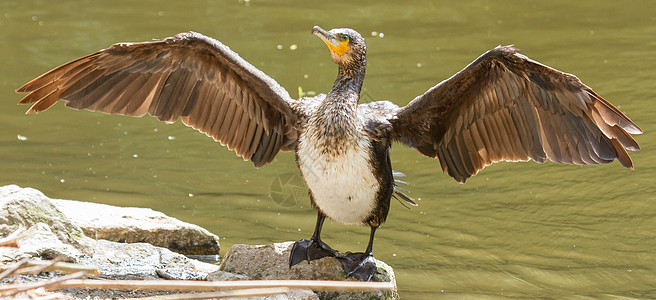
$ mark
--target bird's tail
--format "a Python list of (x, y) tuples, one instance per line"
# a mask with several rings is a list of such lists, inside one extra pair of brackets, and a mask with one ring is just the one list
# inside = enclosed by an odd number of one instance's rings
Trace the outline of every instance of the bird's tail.
[(398, 179), (406, 176), (406, 175), (400, 172), (396, 171), (392, 171), (394, 179), (394, 191), (392, 195), (400, 204), (409, 209), (410, 207), (406, 205), (407, 204), (401, 201), (402, 200), (413, 206), (418, 206), (414, 199), (409, 196), (408, 197), (409, 191), (399, 186), (400, 185), (410, 185), (406, 182)]

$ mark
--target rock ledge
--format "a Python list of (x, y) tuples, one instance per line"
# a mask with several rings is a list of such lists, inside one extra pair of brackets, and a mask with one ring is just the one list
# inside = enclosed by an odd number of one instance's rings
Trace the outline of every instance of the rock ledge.
[[(31, 258), (52, 259), (56, 257), (64, 257), (66, 261), (99, 267), (102, 278), (115, 279), (163, 279), (196, 280), (297, 279), (306, 280), (345, 280), (345, 275), (337, 258), (325, 258), (308, 263), (302, 262), (290, 268), (288, 264), (289, 255), (293, 241), (268, 245), (235, 245), (229, 249), (220, 266), (201, 262), (172, 251), (201, 255), (218, 255), (219, 245), (217, 236), (198, 226), (186, 223), (149, 209), (127, 208), (68, 200), (50, 199), (38, 190), (10, 185), (0, 188), (0, 237), (8, 235), (20, 226), (28, 229), (17, 242), (18, 248), (0, 247), (0, 262), (10, 263), (25, 257)], [(398, 299), (397, 291), (360, 293), (346, 292), (321, 292), (316, 294), (309, 290), (294, 290), (291, 294), (274, 296), (269, 299)], [(378, 269), (372, 281), (386, 281), (396, 284), (393, 270), (383, 262), (377, 261)], [(73, 292), (78, 297), (99, 299), (98, 291), (77, 290)], [(108, 291), (105, 298), (115, 298), (114, 291)]]

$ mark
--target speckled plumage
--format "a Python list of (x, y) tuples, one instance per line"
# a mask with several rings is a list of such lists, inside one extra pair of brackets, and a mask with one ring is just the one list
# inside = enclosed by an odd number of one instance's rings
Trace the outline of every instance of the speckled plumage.
[[(389, 156), (389, 141), (373, 141), (366, 129), (378, 116), (367, 107), (360, 109), (359, 99), (366, 68), (366, 45), (363, 38), (351, 29), (335, 29), (333, 34), (344, 34), (349, 36), (349, 48), (344, 54), (338, 55), (331, 50), (331, 57), (338, 66), (338, 75), (331, 89), (309, 113), (309, 118), (300, 133), (296, 151), (296, 161), (309, 188), (313, 205), (322, 213), (328, 217), (344, 224), (379, 226), (386, 218), (393, 185), (390, 185), (392, 176), (389, 160), (378, 161), (380, 155)], [(389, 166), (381, 167), (385, 162)]]

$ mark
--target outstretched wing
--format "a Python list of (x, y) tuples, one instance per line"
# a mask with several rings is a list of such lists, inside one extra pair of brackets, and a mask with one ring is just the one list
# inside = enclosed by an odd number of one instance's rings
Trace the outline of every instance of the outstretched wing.
[(175, 122), (180, 116), (184, 123), (206, 134), (235, 152), (246, 160), (251, 160), (257, 168), (270, 162), (279, 150), (293, 150), (298, 134), (294, 127), (297, 117), (289, 106), (293, 101), (285, 90), (274, 80), (244, 60), (226, 46), (211, 38), (194, 32), (189, 32), (150, 42), (132, 43), (120, 43), (60, 66), (25, 84), (17, 92), (29, 93), (18, 103), (23, 104), (34, 103), (27, 113), (37, 113), (47, 109), (61, 99), (71, 108), (142, 117), (146, 112), (164, 122)]
[(524, 161), (531, 159), (541, 163), (548, 159), (555, 162), (581, 164), (598, 164), (612, 162), (616, 157), (624, 167), (633, 168), (632, 162), (626, 150), (638, 150), (639, 146), (630, 134), (641, 134), (642, 130), (625, 115), (573, 75), (561, 72), (530, 59), (511, 46), (500, 46), (487, 52), (458, 73), (417, 97), (397, 113), (397, 118), (392, 120), (392, 138), (412, 147), (426, 156), (439, 158), (442, 168), (458, 181), (463, 182), (486, 166), (498, 161)]

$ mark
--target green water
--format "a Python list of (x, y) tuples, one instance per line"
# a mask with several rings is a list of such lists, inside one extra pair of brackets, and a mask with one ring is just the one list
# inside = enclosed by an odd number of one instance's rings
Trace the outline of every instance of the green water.
[[(272, 164), (258, 170), (208, 138), (178, 123), (169, 126), (150, 118), (132, 118), (69, 110), (61, 104), (42, 114), (26, 116), (14, 90), (27, 81), (60, 64), (120, 41), (142, 41), (191, 30), (215, 37), (282, 84), (294, 96), (300, 85), (304, 91), (327, 92), (337, 72), (322, 41), (309, 33), (313, 25), (354, 28), (364, 35), (368, 44), (368, 65), (364, 99), (390, 99), (400, 106), (465, 66), (483, 52), (499, 44), (515, 44), (527, 55), (546, 64), (574, 74), (630, 116), (647, 134), (635, 137), (644, 150), (633, 153), (635, 172), (615, 164), (583, 167), (550, 163), (498, 163), (461, 185), (441, 172), (437, 161), (421, 157), (412, 150), (396, 144), (392, 150), (393, 169), (407, 173), (413, 197), (420, 198), (420, 206), (409, 210), (394, 202), (387, 223), (378, 231), (374, 248), (376, 257), (394, 266), (402, 298), (652, 298), (656, 297), (656, 214), (654, 112), (656, 55), (656, 1), (481, 1), (459, 2), (405, 1), (325, 2), (309, 1), (4, 1), (0, 3), (0, 183), (35, 187), (50, 196), (128, 206), (149, 207), (206, 228), (221, 236), (222, 255), (234, 243), (264, 244), (310, 237), (316, 217), (306, 198), (281, 206), (268, 197), (271, 184), (277, 177), (299, 176), (291, 153), (280, 153)], [(324, 240), (339, 250), (362, 251), (366, 246), (368, 229), (328, 222), (323, 230)]]

